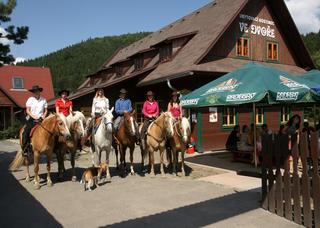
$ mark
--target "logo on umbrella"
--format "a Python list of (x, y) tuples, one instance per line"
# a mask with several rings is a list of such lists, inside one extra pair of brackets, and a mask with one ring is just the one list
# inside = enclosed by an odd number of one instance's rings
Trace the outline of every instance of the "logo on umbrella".
[(237, 79), (232, 78), (228, 80), (223, 82), (220, 84), (212, 88), (211, 88), (205, 92), (202, 96), (203, 96), (217, 92), (224, 92), (228, 91), (232, 92), (242, 83), (238, 83)]
[(309, 87), (303, 84), (301, 84), (293, 80), (287, 78), (281, 75), (280, 74), (279, 78), (281, 82), (281, 84), (282, 84), (287, 87), (291, 89), (289, 90), (294, 90), (304, 88), (309, 89)]

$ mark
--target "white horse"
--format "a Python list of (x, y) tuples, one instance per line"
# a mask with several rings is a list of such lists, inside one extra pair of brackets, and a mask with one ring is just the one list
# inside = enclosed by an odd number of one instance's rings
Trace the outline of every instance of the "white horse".
[[(107, 164), (106, 175), (107, 179), (110, 179), (109, 166), (109, 157), (111, 150), (112, 143), (113, 125), (113, 115), (112, 113), (114, 108), (111, 108), (113, 109), (107, 111), (101, 118), (101, 122), (97, 129), (93, 131), (92, 138), (92, 142), (91, 153), (92, 161), (93, 165), (97, 166), (101, 164), (101, 155), (102, 151), (106, 151), (106, 166)], [(98, 163), (97, 165), (97, 161), (98, 159)]]
[(81, 139), (85, 134), (85, 129), (86, 119), (82, 112), (76, 111), (73, 112), (73, 113), (66, 117), (66, 124), (71, 134), (72, 140), (67, 143), (60, 137), (59, 140), (59, 145), (56, 152), (58, 157), (58, 165), (59, 177), (62, 178), (64, 170), (65, 170), (64, 165), (64, 156), (67, 150), (68, 151), (69, 151), (71, 155), (70, 160), (72, 168), (72, 181), (76, 181), (75, 166), (75, 158), (76, 152), (78, 147), (79, 149), (79, 144)]

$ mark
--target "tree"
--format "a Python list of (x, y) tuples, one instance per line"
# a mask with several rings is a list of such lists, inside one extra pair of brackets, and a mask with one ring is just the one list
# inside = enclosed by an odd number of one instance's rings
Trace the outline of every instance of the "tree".
[[(10, 43), (14, 42), (13, 43), (18, 45), (23, 43), (27, 38), (27, 35), (30, 29), (26, 26), (16, 27), (12, 25), (8, 25), (4, 29), (3, 25), (11, 21), (11, 20), (10, 16), (12, 12), (16, 5), (16, 0), (9, 0), (5, 3), (1, 1), (0, 4), (0, 28), (1, 26), (0, 36), (1, 40), (0, 41), (0, 66), (4, 64), (9, 64), (13, 62), (14, 62), (15, 58), (10, 54)], [(5, 41), (7, 42), (2, 42)]]

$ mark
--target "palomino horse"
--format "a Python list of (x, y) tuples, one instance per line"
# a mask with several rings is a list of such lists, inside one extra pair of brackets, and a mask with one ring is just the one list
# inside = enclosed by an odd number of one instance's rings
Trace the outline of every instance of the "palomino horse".
[[(109, 157), (111, 150), (112, 143), (113, 125), (113, 117), (112, 113), (114, 108), (111, 108), (113, 109), (107, 111), (101, 118), (101, 122), (97, 128), (92, 134), (92, 144), (91, 149), (92, 161), (93, 165), (97, 166), (101, 164), (101, 157), (102, 151), (106, 151), (106, 165), (107, 163), (106, 178), (110, 180), (109, 163)], [(98, 163), (97, 165), (97, 161), (98, 159)]]
[(188, 119), (184, 117), (182, 117), (182, 118), (175, 122), (174, 125), (174, 130), (173, 137), (169, 139), (170, 145), (170, 146), (167, 150), (167, 156), (169, 157), (170, 163), (171, 163), (173, 159), (173, 173), (177, 174), (178, 154), (179, 150), (181, 153), (181, 171), (183, 176), (185, 176), (184, 161), (184, 156), (186, 148), (187, 145), (190, 139), (191, 131), (190, 125)]
[(66, 151), (69, 151), (71, 156), (70, 159), (71, 164), (72, 168), (72, 181), (76, 181), (75, 168), (75, 158), (76, 152), (79, 147), (79, 143), (82, 137), (84, 137), (85, 133), (85, 129), (86, 119), (82, 112), (76, 111), (74, 111), (73, 114), (66, 117), (66, 122), (71, 134), (71, 138), (70, 142), (66, 143), (66, 141), (62, 138), (64, 137), (59, 137), (58, 142), (58, 144), (56, 148), (56, 152), (58, 160), (58, 166), (59, 178), (62, 178), (63, 174), (65, 170), (64, 165), (64, 158)]
[(120, 158), (120, 165), (122, 169), (123, 173), (123, 177), (126, 173), (126, 159), (125, 161), (127, 147), (128, 148), (130, 149), (130, 171), (131, 175), (135, 174), (133, 166), (133, 154), (135, 146), (136, 136), (137, 138), (138, 130), (137, 123), (135, 119), (135, 111), (131, 112), (133, 113), (126, 112), (124, 113), (123, 120), (119, 129), (115, 135), (116, 139), (115, 140), (116, 142), (112, 144), (115, 150), (117, 166), (118, 168), (118, 146), (119, 144)]
[[(30, 141), (32, 146), (33, 157), (34, 163), (34, 170), (35, 174), (34, 181), (34, 186), (36, 190), (40, 188), (38, 171), (39, 173), (39, 159), (41, 154), (46, 154), (47, 162), (47, 186), (52, 186), (52, 183), (50, 175), (50, 163), (53, 151), (56, 136), (60, 135), (64, 136), (66, 140), (71, 138), (70, 132), (66, 124), (66, 120), (64, 116), (60, 114), (51, 114), (40, 123), (38, 127), (34, 131)], [(19, 151), (10, 166), (10, 170), (15, 171), (24, 163), (27, 165), (27, 170), (26, 181), (30, 181), (29, 167), (29, 163), (27, 159), (23, 156), (22, 151)], [(22, 129), (20, 132), (20, 144), (22, 140)]]
[(163, 164), (163, 156), (164, 154), (167, 137), (172, 137), (173, 133), (173, 118), (170, 112), (165, 112), (160, 115), (156, 120), (152, 122), (148, 128), (146, 138), (146, 142), (145, 140), (146, 145), (144, 153), (145, 156), (148, 152), (149, 153), (150, 175), (155, 177), (154, 166), (154, 154), (158, 149), (160, 152), (160, 167), (161, 175), (164, 176), (165, 174)]

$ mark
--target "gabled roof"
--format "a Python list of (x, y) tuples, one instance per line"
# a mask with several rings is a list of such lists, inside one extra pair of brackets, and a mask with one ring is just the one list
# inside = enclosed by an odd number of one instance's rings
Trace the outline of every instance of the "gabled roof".
[[(54, 98), (54, 93), (51, 75), (49, 68), (32, 67), (20, 66), (4, 66), (0, 68), (0, 84), (2, 89), (15, 104), (21, 108), (25, 108), (25, 104), (27, 99), (33, 94), (28, 91), (33, 85), (38, 85), (44, 88), (44, 91), (42, 92), (42, 96), (49, 100)], [(19, 77), (23, 78), (24, 89), (13, 89), (12, 80), (13, 77)]]

